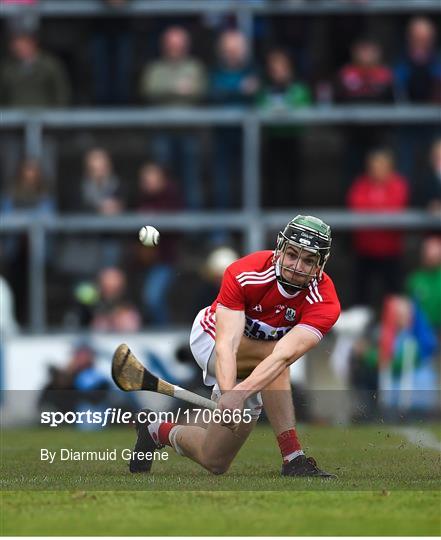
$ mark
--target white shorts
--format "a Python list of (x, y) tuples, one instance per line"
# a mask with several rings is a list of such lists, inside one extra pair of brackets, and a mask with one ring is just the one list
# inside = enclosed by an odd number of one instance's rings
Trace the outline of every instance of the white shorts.
[[(190, 348), (197, 363), (203, 372), (203, 380), (205, 385), (209, 386), (213, 386), (212, 399), (217, 401), (220, 397), (221, 393), (216, 380), (215, 367), (216, 360), (214, 332), (215, 322), (215, 314), (209, 314), (209, 308), (204, 308), (198, 313), (193, 324), (190, 336)], [(254, 420), (259, 418), (263, 404), (260, 392), (247, 399), (244, 406), (245, 409), (250, 409), (250, 413)], [(205, 331), (201, 323), (202, 322), (209, 332)]]

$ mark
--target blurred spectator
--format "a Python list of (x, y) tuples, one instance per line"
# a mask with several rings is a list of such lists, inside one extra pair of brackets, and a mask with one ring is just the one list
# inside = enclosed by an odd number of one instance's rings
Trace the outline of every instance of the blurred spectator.
[(441, 137), (433, 143), (431, 148), (430, 163), (430, 172), (425, 177), (423, 176), (422, 182), (417, 182), (414, 188), (414, 202), (418, 205), (432, 212), (437, 213), (441, 212)]
[(161, 59), (148, 64), (144, 69), (140, 83), (140, 94), (149, 102), (162, 105), (195, 105), (204, 97), (206, 90), (206, 78), (205, 69), (201, 62), (190, 56), (189, 52), (191, 44), (189, 33), (183, 28), (178, 26), (168, 27), (161, 39)]
[(81, 189), (82, 197), (82, 206), (85, 211), (90, 211), (107, 215), (117, 214), (121, 212), (123, 207), (123, 202), (121, 194), (121, 184), (119, 179), (114, 172), (111, 158), (108, 152), (101, 148), (93, 148), (86, 153), (84, 160), (84, 172)]
[(437, 376), (434, 366), (434, 355), (437, 345), (437, 340), (432, 327), (418, 305), (411, 302), (408, 298), (399, 296), (392, 296), (387, 298), (384, 304), (381, 325), (379, 349), (380, 381), (381, 389), (385, 390), (382, 401), (389, 406), (391, 412), (396, 414), (410, 411), (428, 414), (435, 412), (439, 404), (439, 391), (437, 391)]
[(135, 332), (141, 329), (141, 317), (139, 312), (128, 299), (127, 294), (127, 278), (125, 274), (121, 269), (108, 267), (103, 269), (98, 276), (98, 289), (99, 297), (98, 301), (93, 308), (91, 315), (91, 328), (98, 331), (117, 332)]
[[(153, 248), (137, 245), (137, 257), (139, 262), (145, 270), (142, 287), (142, 299), (145, 313), (149, 322), (158, 326), (170, 324), (169, 304), (167, 296), (175, 274), (173, 266), (176, 261), (176, 248), (177, 236), (168, 233), (161, 236), (161, 240), (159, 246)], [(139, 196), (138, 211), (143, 212), (154, 212), (175, 211), (182, 208), (182, 201), (176, 185), (168, 176), (164, 168), (153, 162), (147, 162), (141, 168), (139, 174)]]
[[(250, 60), (249, 45), (246, 36), (237, 30), (226, 30), (219, 36), (217, 45), (218, 65), (212, 72), (210, 78), (210, 97), (215, 104), (227, 106), (240, 106), (249, 105), (254, 102), (259, 86), (259, 81), (257, 73)], [(233, 195), (239, 195), (242, 173), (242, 130), (238, 127), (221, 127), (215, 129), (214, 164), (213, 200), (215, 208), (224, 209), (231, 207)]]
[(259, 88), (259, 81), (257, 73), (250, 60), (249, 44), (245, 35), (238, 30), (229, 29), (223, 32), (218, 39), (218, 66), (211, 74), (211, 85), (210, 92), (212, 100), (223, 105), (246, 105), (252, 103)]
[(139, 176), (139, 194), (137, 198), (137, 202), (138, 210), (146, 212), (167, 211), (172, 211), (182, 209), (182, 200), (176, 184), (168, 175), (165, 168), (154, 162), (147, 162), (140, 167)]
[[(120, 214), (124, 208), (125, 202), (122, 195), (121, 182), (115, 173), (111, 157), (107, 151), (101, 148), (93, 148), (86, 153), (84, 160), (84, 170), (81, 188), (81, 195), (82, 199), (80, 205), (82, 211), (109, 216)], [(122, 246), (114, 234), (102, 233), (93, 238), (89, 238), (87, 242), (82, 239), (78, 241), (74, 238), (70, 238), (64, 247), (64, 257), (68, 260), (76, 259), (81, 261), (83, 265), (82, 273), (96, 273), (103, 265), (111, 266), (118, 265), (121, 259)], [(87, 261), (92, 261), (88, 268)], [(73, 263), (71, 267), (73, 268), (77, 265)]]
[(378, 388), (378, 328), (374, 326), (365, 330), (364, 334), (355, 341), (350, 352), (350, 380), (352, 388), (355, 394), (352, 399), (356, 398), (357, 406), (353, 421), (358, 423), (362, 421), (374, 421), (377, 411), (378, 402), (376, 395)]
[[(436, 26), (428, 18), (417, 16), (410, 20), (406, 33), (407, 43), (401, 59), (395, 66), (395, 73), (397, 96), (400, 101), (422, 104), (435, 103), (441, 104), (441, 57), (436, 43), (437, 39)], [(439, 122), (437, 126), (420, 124), (401, 127), (398, 132), (399, 169), (413, 181), (414, 190), (417, 191), (420, 183), (420, 160), (435, 136), (440, 136)]]
[[(300, 127), (289, 126), (272, 126), (264, 129), (264, 153), (263, 160), (264, 182), (265, 190), (264, 199), (266, 206), (291, 206), (296, 198), (296, 189), (302, 176), (303, 164), (303, 158), (298, 135), (303, 131)], [(290, 58), (287, 53), (280, 49), (273, 49), (266, 54), (266, 78), (257, 100), (258, 106), (266, 110), (288, 111), (311, 104), (311, 97), (309, 89), (305, 84), (297, 80), (295, 70)]]
[(211, 304), (213, 298), (217, 297), (222, 279), (225, 271), (227, 267), (239, 258), (239, 254), (229, 246), (221, 246), (210, 252), (200, 274), (200, 287), (194, 308), (195, 311), (201, 309), (201, 306), (207, 306)]
[(283, 49), (271, 49), (266, 56), (266, 76), (261, 89), (257, 97), (257, 102), (260, 107), (273, 110), (290, 110), (300, 106), (310, 105), (311, 101), (311, 95), (309, 89), (306, 84), (297, 79), (295, 69), (289, 56)]
[[(4, 60), (0, 66), (0, 106), (9, 108), (42, 107), (50, 108), (67, 106), (70, 101), (71, 90), (64, 66), (52, 55), (41, 49), (33, 29), (21, 23), (21, 18), (15, 20), (11, 28), (8, 43), (10, 56)], [(4, 178), (10, 179), (22, 155), (22, 139), (12, 134), (4, 137), (1, 147), (3, 164), (2, 171)], [(45, 136), (43, 140), (42, 163), (44, 174), (49, 179), (54, 180), (56, 167), (56, 148), (54, 140)]]
[(25, 159), (20, 165), (18, 174), (15, 179), (9, 192), (4, 195), (1, 205), (1, 213), (19, 213), (44, 214), (46, 215), (53, 214), (55, 210), (55, 204), (53, 198), (48, 189), (47, 184), (44, 179), (40, 164), (36, 159)]
[(432, 102), (441, 103), (441, 59), (436, 46), (437, 36), (435, 26), (432, 21), (424, 17), (419, 16), (411, 19), (407, 29), (407, 45), (402, 58), (395, 68), (395, 76), (398, 99), (417, 103), (427, 103)]
[[(15, 301), (13, 291), (4, 277), (0, 274), (0, 348), (2, 343), (4, 343), (5, 338), (9, 335), (16, 334), (19, 328), (15, 318)], [(0, 374), (0, 381), (1, 379), (1, 372)]]
[[(31, 217), (42, 216), (52, 216), (55, 212), (55, 205), (52, 195), (48, 189), (38, 161), (31, 159), (26, 159), (20, 165), (18, 173), (9, 191), (2, 198), (0, 206), (0, 215), (22, 215)], [(25, 322), (28, 314), (28, 291), (29, 281), (27, 272), (29, 267), (29, 250), (28, 235), (15, 234), (4, 236), (2, 244), (2, 250), (5, 261), (5, 267), (6, 275), (15, 295), (21, 300), (17, 305), (17, 315), (20, 322)], [(52, 245), (49, 241), (46, 247), (45, 257), (50, 260), (52, 256)]]
[[(195, 105), (201, 101), (205, 95), (207, 86), (205, 68), (199, 61), (190, 56), (190, 35), (184, 28), (177, 26), (168, 28), (161, 37), (161, 59), (147, 65), (143, 72), (140, 83), (140, 94), (145, 100), (154, 105), (179, 106)], [(203, 196), (201, 182), (201, 161), (200, 142), (196, 134), (192, 133), (187, 129), (170, 131), (162, 132), (153, 136), (151, 142), (151, 151), (153, 156), (161, 165), (173, 168), (174, 174), (182, 178), (184, 186), (185, 201), (189, 209), (201, 209), (203, 202)]]
[[(106, 216), (113, 216), (121, 213), (125, 205), (122, 193), (120, 178), (115, 174), (111, 157), (107, 151), (102, 148), (95, 147), (85, 153), (83, 165), (84, 169), (80, 189), (77, 190), (80, 200), (74, 203), (73, 210)], [(122, 245), (118, 238), (112, 233), (95, 233), (97, 234), (78, 237), (71, 235), (59, 244), (56, 260), (57, 268), (61, 273), (75, 275), (76, 277), (89, 278), (93, 276), (104, 266), (118, 266), (122, 256)]]
[[(131, 30), (131, 18), (127, 16), (109, 14), (109, 17), (101, 17), (95, 20), (92, 31), (90, 47), (92, 66), (93, 97), (96, 104), (101, 105), (128, 105), (131, 95), (132, 63), (134, 52), (133, 34)], [(127, 5), (131, 0), (102, 0), (108, 9), (115, 11)]]
[[(338, 103), (356, 105), (382, 103), (390, 103), (394, 100), (393, 89), (393, 71), (383, 63), (381, 45), (369, 37), (364, 37), (357, 40), (351, 47), (351, 63), (343, 67), (338, 74), (335, 89), (335, 98)], [(360, 174), (365, 153), (375, 147), (389, 143), (389, 130), (384, 126), (362, 126), (357, 125), (345, 128), (345, 132), (347, 136), (347, 142), (345, 156), (345, 185), (356, 175)]]
[(73, 353), (66, 367), (66, 373), (72, 377), (73, 388), (78, 390), (103, 389), (107, 389), (109, 386), (109, 381), (99, 372), (95, 369), (95, 350), (86, 342), (79, 342), (74, 348)]
[[(39, 398), (39, 407), (42, 409), (48, 406), (53, 407), (60, 412), (75, 411), (102, 411), (110, 405), (109, 398), (110, 382), (95, 366), (95, 350), (86, 342), (79, 342), (74, 346), (69, 360), (66, 366), (61, 368), (50, 364), (48, 371), (49, 380), (43, 388)], [(81, 429), (99, 428), (98, 425), (82, 423), (75, 426)]]
[(63, 65), (52, 55), (42, 50), (39, 45), (36, 35), (31, 33), (26, 29), (14, 28), (8, 43), (10, 55), (1, 65), (0, 78), (0, 103), (4, 106), (12, 108), (31, 107), (63, 107), (69, 103), (71, 96), (71, 88)]
[[(401, 261), (404, 249), (404, 237), (402, 232), (386, 230), (357, 230), (353, 236), (356, 261), (356, 276), (355, 301), (360, 304), (375, 304), (376, 295), (372, 294), (372, 283), (375, 276), (379, 277), (383, 283), (382, 294), (400, 291), (400, 278), (402, 274)], [(355, 180), (347, 195), (347, 205), (354, 212), (398, 212), (403, 211), (407, 208), (409, 195), (407, 180), (394, 170), (394, 161), (392, 153), (386, 150), (380, 149), (368, 154), (366, 164), (366, 172)]]
[(441, 330), (441, 236), (432, 236), (425, 239), (422, 243), (420, 268), (408, 276), (406, 283), (406, 289), (410, 297), (417, 302), (432, 326), (439, 333)]
[(391, 69), (383, 64), (381, 46), (373, 39), (366, 37), (358, 40), (352, 45), (351, 52), (352, 62), (341, 69), (338, 75), (335, 92), (337, 100), (343, 103), (359, 104), (362, 103), (387, 103), (393, 101), (393, 74)]

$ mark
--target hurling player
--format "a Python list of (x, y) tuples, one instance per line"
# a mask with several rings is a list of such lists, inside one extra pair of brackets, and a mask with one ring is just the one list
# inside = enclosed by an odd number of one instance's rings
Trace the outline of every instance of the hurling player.
[[(212, 420), (206, 427), (177, 425), (167, 422), (137, 423), (137, 437), (135, 452), (149, 452), (163, 445), (171, 445), (179, 455), (188, 457), (216, 475), (225, 473), (255, 425), (263, 406), (277, 438), (283, 461), (281, 473), (286, 476), (308, 476), (329, 477), (334, 476), (321, 470), (313, 458), (305, 456), (297, 436), (289, 373), (289, 366), (315, 346), (332, 327), (340, 315), (340, 305), (332, 280), (323, 270), (330, 254), (331, 231), (329, 226), (316, 217), (298, 215), (278, 235), (276, 251), (258, 251), (235, 261), (226, 269), (218, 296), (212, 305), (201, 310), (194, 321), (190, 338), (191, 351), (202, 370), (205, 384), (213, 387), (212, 399), (217, 400), (220, 411), (248, 410), (249, 417), (236, 424), (219, 423)], [(129, 464), (131, 472), (149, 472), (152, 461), (134, 457)]]

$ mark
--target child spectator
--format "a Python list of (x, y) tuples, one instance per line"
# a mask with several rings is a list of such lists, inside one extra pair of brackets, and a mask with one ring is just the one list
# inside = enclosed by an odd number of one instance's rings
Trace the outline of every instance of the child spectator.
[[(265, 193), (264, 199), (267, 206), (291, 206), (296, 198), (296, 187), (298, 191), (298, 179), (302, 177), (303, 163), (303, 157), (298, 136), (303, 129), (296, 126), (272, 126), (264, 129), (264, 153), (263, 164)], [(311, 97), (309, 89), (306, 85), (297, 79), (295, 69), (288, 54), (280, 49), (273, 49), (266, 54), (266, 77), (257, 99), (257, 105), (266, 110), (291, 110), (311, 104)]]
[[(404, 237), (402, 232), (387, 230), (367, 230), (358, 230), (353, 234), (354, 250), (356, 261), (356, 274), (355, 301), (360, 304), (371, 305), (375, 303), (376, 297), (372, 292), (373, 279), (376, 275), (382, 280), (382, 294), (399, 292), (401, 287), (400, 278), (402, 274), (401, 261), (404, 250)], [(347, 198), (348, 207), (354, 212), (400, 212), (405, 210), (408, 205), (409, 192), (406, 179), (395, 171), (393, 155), (388, 150), (380, 149), (368, 154), (366, 162), (366, 172), (355, 180), (348, 193)]]
[(121, 195), (121, 184), (119, 179), (114, 172), (111, 158), (108, 152), (101, 148), (93, 148), (86, 153), (84, 161), (84, 172), (81, 189), (83, 210), (96, 213), (108, 215), (116, 214), (121, 212), (123, 207), (123, 201)]
[[(80, 211), (100, 215), (110, 216), (120, 214), (124, 207), (124, 201), (121, 192), (121, 183), (114, 171), (112, 160), (108, 152), (101, 148), (96, 147), (88, 151), (84, 157), (84, 171), (79, 192), (80, 200), (75, 207), (76, 212)], [(102, 266), (115, 266), (120, 264), (122, 249), (121, 243), (115, 235), (110, 233), (99, 233), (80, 238), (70, 235), (64, 242), (59, 244), (59, 252), (56, 259), (59, 272), (74, 275), (78, 278), (89, 278), (97, 273)]]
[[(155, 105), (174, 106), (180, 105), (184, 106), (195, 105), (201, 101), (206, 93), (206, 75), (204, 66), (189, 54), (190, 46), (190, 34), (183, 28), (176, 25), (167, 29), (161, 37), (161, 58), (147, 65), (143, 71), (140, 83), (140, 94), (148, 102)], [(201, 160), (200, 143), (197, 136), (186, 128), (185, 130), (163, 131), (153, 136), (151, 142), (151, 152), (155, 160), (164, 166), (172, 168), (174, 173), (183, 178), (185, 200), (187, 207), (193, 209), (201, 209), (203, 202), (203, 196), (201, 182)]]

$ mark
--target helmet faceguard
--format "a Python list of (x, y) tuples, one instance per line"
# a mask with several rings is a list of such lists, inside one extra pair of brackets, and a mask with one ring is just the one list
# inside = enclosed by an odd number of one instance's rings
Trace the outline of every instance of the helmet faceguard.
[[(276, 249), (274, 253), (274, 261), (276, 268), (276, 275), (279, 282), (289, 289), (306, 289), (314, 277), (321, 278), (325, 264), (329, 257), (332, 239), (330, 227), (321, 220), (315, 217), (298, 215), (292, 221), (288, 223), (284, 230), (279, 232)], [(287, 250), (290, 246), (294, 248), (287, 257)], [(285, 261), (289, 259), (289, 264)]]

